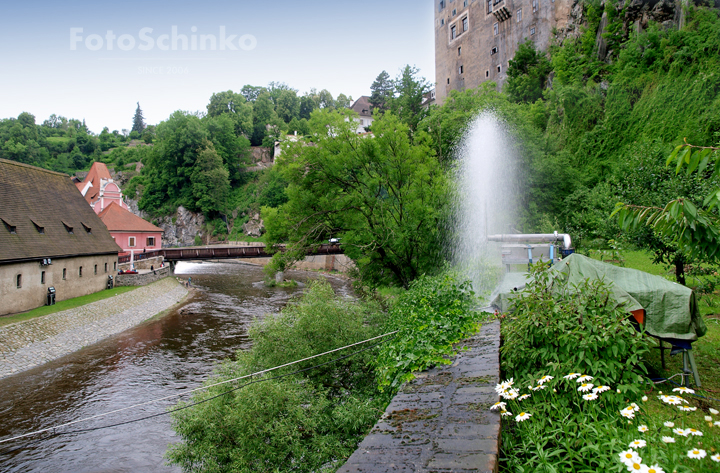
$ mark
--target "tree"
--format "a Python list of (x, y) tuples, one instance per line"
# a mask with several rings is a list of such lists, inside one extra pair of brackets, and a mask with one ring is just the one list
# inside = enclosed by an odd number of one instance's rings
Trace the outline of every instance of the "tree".
[[(254, 107), (253, 122), (254, 130), (251, 141), (254, 146), (268, 146), (270, 141), (274, 141), (281, 136), (286, 126), (284, 122), (280, 119), (275, 111), (269, 92), (262, 92), (255, 101)], [(265, 138), (270, 136), (271, 140)]]
[(228, 170), (224, 167), (222, 158), (219, 156), (211, 142), (206, 141), (196, 160), (191, 177), (192, 187), (192, 193), (196, 201), (196, 207), (200, 209), (206, 216), (212, 212), (219, 212), (224, 211), (230, 187)]
[(384, 112), (388, 109), (390, 100), (394, 97), (395, 88), (389, 74), (383, 70), (377, 77), (371, 86), (371, 96), (369, 100), (374, 109)]
[(242, 165), (249, 156), (250, 148), (250, 142), (245, 136), (236, 134), (234, 117), (229, 113), (224, 113), (214, 117), (207, 116), (203, 118), (203, 123), (206, 127), (208, 132), (208, 136), (218, 154), (222, 159), (225, 167), (228, 169), (230, 178), (233, 182), (238, 182), (242, 179), (241, 175)]
[(351, 110), (335, 111), (315, 111), (309, 124), (314, 146), (299, 142), (290, 144), (275, 165), (289, 184), (285, 192), (289, 200), (276, 211), (263, 208), (269, 246), (289, 238), (289, 248), (299, 252), (334, 237), (341, 237), (346, 254), (356, 262), (365, 281), (371, 284), (392, 283), (406, 286), (419, 275), (437, 270), (441, 251), (441, 224), (448, 206), (449, 182), (430, 147), (428, 134), (419, 131), (411, 140), (408, 127), (390, 112), (373, 123), (374, 138), (365, 138), (356, 134)]
[(236, 134), (251, 137), (253, 132), (253, 107), (247, 100), (243, 94), (236, 94), (231, 90), (213, 94), (207, 106), (208, 116), (215, 117), (225, 114), (232, 118)]
[(300, 105), (299, 118), (309, 120), (312, 112), (318, 108), (317, 104), (313, 96), (306, 94), (300, 98)]
[(254, 103), (260, 94), (267, 91), (266, 87), (246, 85), (241, 89), (241, 94), (246, 98), (247, 102)]
[(613, 213), (624, 230), (638, 230), (645, 226), (651, 228), (659, 237), (664, 238), (672, 244), (685, 259), (712, 262), (720, 261), (720, 219), (717, 214), (720, 203), (720, 188), (717, 184), (720, 177), (720, 147), (707, 146), (703, 147), (685, 143), (676, 147), (667, 160), (666, 165), (675, 164), (675, 172), (678, 176), (684, 169), (687, 177), (697, 173), (702, 179), (711, 180), (712, 188), (701, 204), (686, 195), (667, 202), (663, 207), (647, 205), (637, 205), (620, 202)]
[(508, 76), (507, 82), (505, 86), (505, 90), (513, 100), (520, 102), (532, 103), (541, 98), (543, 90), (548, 76), (552, 68), (549, 60), (542, 53), (537, 51), (535, 47), (535, 43), (530, 39), (525, 42), (520, 44), (514, 58), (509, 61)]
[(390, 109), (405, 123), (409, 126), (411, 131), (415, 131), (418, 124), (427, 113), (422, 104), (425, 95), (430, 89), (430, 83), (424, 78), (419, 76), (419, 69), (406, 65), (393, 83), (397, 96), (390, 101)]
[(133, 120), (133, 124), (131, 132), (137, 132), (138, 136), (142, 135), (146, 125), (145, 124), (142, 112), (138, 101), (137, 106)]
[(318, 108), (327, 108), (331, 109), (335, 108), (335, 101), (331, 92), (326, 89), (324, 89), (318, 93)]
[(335, 102), (338, 109), (346, 108), (350, 108), (352, 104), (352, 97), (349, 97), (342, 93), (340, 94), (339, 94)]
[(294, 119), (299, 118), (300, 110), (300, 100), (297, 95), (296, 91), (288, 89), (289, 90), (280, 90), (274, 100), (276, 113), (285, 123), (289, 123)]

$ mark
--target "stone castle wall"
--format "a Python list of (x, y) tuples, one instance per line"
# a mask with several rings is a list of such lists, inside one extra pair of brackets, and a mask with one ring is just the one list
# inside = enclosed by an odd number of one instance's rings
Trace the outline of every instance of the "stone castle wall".
[(118, 274), (115, 278), (115, 287), (130, 286), (145, 286), (154, 282), (172, 275), (173, 273), (171, 266), (166, 266), (163, 268), (157, 269), (152, 272), (141, 274)]

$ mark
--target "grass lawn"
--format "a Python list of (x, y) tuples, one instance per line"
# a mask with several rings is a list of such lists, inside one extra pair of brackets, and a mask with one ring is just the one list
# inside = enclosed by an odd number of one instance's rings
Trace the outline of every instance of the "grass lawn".
[(58, 302), (52, 306), (44, 306), (22, 313), (0, 317), (0, 326), (2, 326), (35, 318), (70, 309), (101, 300), (105, 299), (137, 289), (137, 287), (120, 287), (112, 289), (105, 290), (92, 294)]

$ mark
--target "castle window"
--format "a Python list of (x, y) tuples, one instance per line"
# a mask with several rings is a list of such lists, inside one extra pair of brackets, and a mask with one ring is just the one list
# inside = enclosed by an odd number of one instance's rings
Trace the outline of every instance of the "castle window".
[(469, 24), (468, 17), (464, 17), (462, 21), (463, 31), (464, 32), (468, 31), (469, 27)]
[(441, 0), (439, 3), (439, 10), (437, 11), (441, 12), (445, 7), (445, 0)]
[(491, 56), (497, 53), (498, 52), (498, 48), (497, 47), (493, 47), (491, 50)]
[(46, 279), (45, 278), (46, 273), (47, 272), (43, 271), (41, 273), (41, 284), (45, 284)]
[(468, 5), (468, 0), (465, 0), (464, 3), (464, 5), (462, 6), (467, 7)]
[(498, 65), (497, 68), (497, 72), (500, 73), (501, 71), (501, 65)]
[(516, 14), (517, 20), (515, 21), (520, 22), (522, 19), (522, 9), (518, 9)]
[(538, 7), (538, 0), (533, 0), (533, 5), (532, 3), (533, 8), (533, 12), (536, 12)]
[(457, 28), (456, 26), (452, 26), (451, 29), (451, 39), (453, 39), (453, 40), (457, 38)]
[(97, 275), (97, 265), (94, 265), (94, 274)]
[(113, 270), (116, 271), (117, 269), (117, 262), (114, 262), (113, 266)]
[(108, 271), (108, 263), (105, 263), (104, 266), (104, 272), (107, 273)]
[(535, 33), (535, 27), (531, 27), (530, 32), (531, 35), (534, 35)]
[(23, 275), (19, 274), (16, 277), (16, 286), (18, 289), (22, 288), (22, 276)]
[(461, 54), (462, 48), (460, 47), (458, 47), (458, 56), (462, 55)]
[(463, 74), (464, 73), (464, 69), (462, 65), (459, 68), (459, 74)]
[(493, 11), (493, 7), (492, 9), (493, 4), (493, 0), (487, 0), (487, 14), (491, 14)]
[(136, 238), (134, 237), (129, 237), (128, 242), (129, 247), (135, 247), (136, 245)]
[(450, 78), (447, 79), (447, 83), (449, 86), (450, 82)]
[(63, 268), (62, 275), (62, 279), (65, 280), (66, 280), (67, 276), (67, 269), (65, 268)]
[(445, 20), (443, 19), (441, 19), (441, 25), (442, 27), (445, 23)]
[(493, 26), (494, 35), (498, 35), (499, 33), (499, 23), (495, 23)]
[(490, 77), (489, 76), (489, 70), (486, 70), (486, 78)]
[(452, 12), (452, 16), (455, 16), (457, 14), (457, 10), (455, 9), (453, 9)]
[(79, 268), (79, 277), (82, 277), (82, 269), (83, 269), (81, 265)]

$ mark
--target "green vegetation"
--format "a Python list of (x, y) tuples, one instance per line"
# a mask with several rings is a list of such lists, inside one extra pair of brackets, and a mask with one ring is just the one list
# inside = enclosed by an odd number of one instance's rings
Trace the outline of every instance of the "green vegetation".
[[(355, 343), (396, 330), (401, 332), (396, 338), (388, 338), (381, 345), (340, 360), (335, 359), (373, 345), (367, 345), (314, 359), (252, 378), (253, 384), (242, 387), (249, 379), (214, 387), (193, 397), (192, 402), (206, 402), (173, 413), (173, 424), (182, 441), (169, 447), (167, 459), (187, 472), (240, 472), (273, 471), (334, 472), (353, 451), (379, 417), (395, 391), (395, 385), (387, 389), (387, 380), (412, 377), (410, 372), (442, 359), (441, 355), (452, 353), (452, 343), (465, 337), (477, 327), (477, 315), (471, 312), (473, 298), (465, 286), (448, 277), (433, 279), (425, 278), (400, 296), (387, 322), (387, 309), (373, 299), (352, 300), (335, 295), (327, 282), (314, 282), (301, 298), (292, 302), (277, 316), (269, 315), (251, 327), (252, 349), (237, 353), (236, 360), (223, 363), (208, 384), (232, 379)], [(444, 331), (424, 329), (417, 331), (424, 326), (443, 327)], [(430, 293), (422, 305), (414, 304)]]
[(0, 326), (6, 325), (52, 314), (58, 312), (71, 309), (85, 305), (90, 303), (109, 298), (135, 290), (138, 287), (117, 287), (117, 288), (105, 290), (92, 294), (57, 302), (54, 306), (44, 306), (22, 313), (0, 317)]
[[(603, 281), (586, 282), (578, 287), (572, 287), (560, 280), (550, 281), (541, 263), (533, 269), (534, 280), (514, 301), (514, 311), (503, 323), (502, 369), (510, 381), (498, 386), (504, 401), (493, 407), (503, 412), (502, 471), (633, 471), (634, 465), (621, 463), (620, 456), (632, 449), (642, 458), (635, 461), (637, 467), (659, 465), (666, 471), (715, 471), (714, 463), (710, 458), (696, 459), (689, 452), (702, 450), (709, 458), (720, 450), (720, 432), (714, 423), (720, 418), (709, 409), (720, 407), (720, 401), (711, 401), (717, 382), (712, 378), (701, 399), (686, 393), (672, 392), (678, 386), (671, 383), (654, 386), (648, 378), (658, 376), (659, 357), (651, 353), (652, 341), (633, 327), (622, 310), (608, 303), (608, 290)], [(699, 341), (694, 345), (704, 366), (700, 373), (706, 379), (717, 375), (718, 365), (716, 345), (719, 331), (716, 325), (710, 332), (713, 339)], [(659, 390), (666, 395), (680, 395), (685, 401), (658, 399)], [(677, 360), (673, 360), (664, 375), (679, 371)], [(690, 413), (679, 410), (674, 403), (689, 407)], [(667, 443), (663, 438), (672, 438), (674, 443)]]

